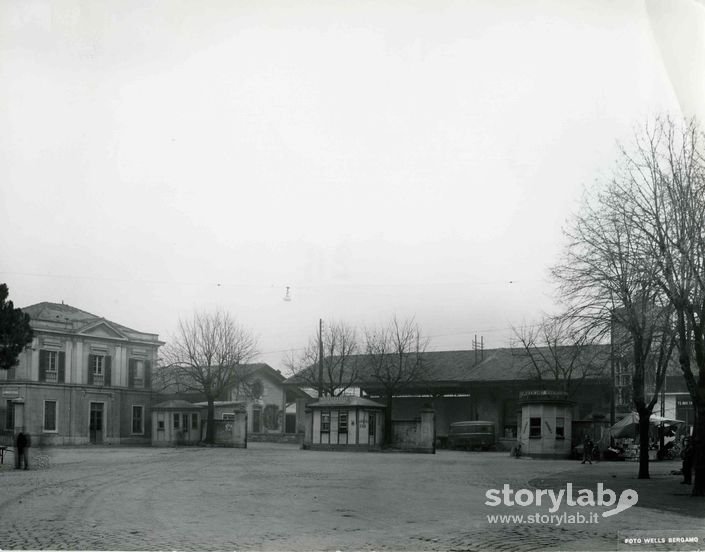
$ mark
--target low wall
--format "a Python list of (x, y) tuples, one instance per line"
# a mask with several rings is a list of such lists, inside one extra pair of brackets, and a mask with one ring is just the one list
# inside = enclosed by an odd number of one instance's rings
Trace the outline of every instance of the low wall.
[(392, 430), (391, 447), (396, 450), (414, 452), (435, 453), (435, 412), (431, 409), (423, 409), (420, 417), (413, 420), (392, 420)]
[(303, 433), (295, 434), (277, 434), (255, 433), (248, 433), (248, 441), (253, 442), (264, 442), (285, 443), (300, 444), (303, 442), (304, 434)]
[[(247, 442), (248, 438), (247, 431), (247, 415), (245, 411), (236, 411), (234, 420), (214, 420), (214, 444), (227, 447), (242, 448), (247, 448)], [(203, 429), (205, 430), (205, 424)]]
[(308, 444), (303, 444), (301, 449), (307, 450), (330, 451), (362, 452), (382, 452), (382, 447), (364, 444), (360, 445), (352, 445)]

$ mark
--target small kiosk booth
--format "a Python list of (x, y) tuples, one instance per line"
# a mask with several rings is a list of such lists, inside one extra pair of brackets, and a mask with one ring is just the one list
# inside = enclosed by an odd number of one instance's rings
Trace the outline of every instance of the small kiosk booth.
[(306, 419), (304, 440), (302, 448), (306, 449), (331, 450), (380, 450), (384, 440), (384, 405), (362, 397), (343, 396), (323, 398), (306, 406), (305, 419)]
[(567, 392), (547, 390), (521, 392), (519, 398), (521, 409), (518, 422), (519, 438), (523, 455), (539, 458), (568, 458), (571, 452), (572, 434), (571, 436), (572, 416), (574, 402), (568, 400)]
[(196, 445), (201, 439), (201, 419), (203, 408), (183, 400), (168, 400), (152, 407), (152, 446), (169, 446)]

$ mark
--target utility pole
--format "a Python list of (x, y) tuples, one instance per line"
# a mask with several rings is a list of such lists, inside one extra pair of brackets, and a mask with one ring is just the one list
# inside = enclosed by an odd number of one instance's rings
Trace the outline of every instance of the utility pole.
[(319, 319), (319, 357), (318, 380), (318, 397), (323, 397), (323, 338), (322, 340), (323, 323), (322, 319)]
[(480, 361), (484, 361), (484, 336), (480, 336), (480, 341), (478, 344), (477, 335), (476, 333), (473, 342), (473, 347), (475, 355), (475, 364), (479, 363), (478, 362), (478, 349), (480, 353)]

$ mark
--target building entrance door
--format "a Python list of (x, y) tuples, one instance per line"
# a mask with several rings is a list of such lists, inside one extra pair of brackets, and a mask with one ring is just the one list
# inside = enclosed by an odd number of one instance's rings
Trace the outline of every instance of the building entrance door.
[(252, 414), (253, 412), (253, 418), (252, 429), (253, 433), (257, 433), (261, 432), (261, 410), (258, 408), (254, 408)]
[(90, 410), (89, 433), (90, 443), (95, 444), (101, 444), (103, 441), (103, 421), (104, 423), (103, 410), (104, 404), (100, 403), (90, 402)]

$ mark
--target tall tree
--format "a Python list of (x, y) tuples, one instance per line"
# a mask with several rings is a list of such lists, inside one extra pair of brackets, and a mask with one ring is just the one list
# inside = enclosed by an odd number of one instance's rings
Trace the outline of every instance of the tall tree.
[(305, 349), (298, 355), (292, 355), (284, 362), (291, 373), (296, 376), (298, 384), (319, 390), (319, 396), (339, 396), (358, 384), (360, 346), (356, 329), (344, 322), (334, 322), (330, 324), (324, 324), (322, 333), (311, 337)]
[(424, 358), (424, 354), (428, 345), (428, 339), (422, 336), (421, 330), (413, 318), (401, 321), (395, 315), (387, 325), (376, 329), (365, 329), (365, 342), (366, 364), (364, 374), (364, 379), (374, 383), (380, 387), (386, 400), (384, 440), (387, 445), (391, 443), (392, 435), (392, 410), (394, 397), (402, 393), (412, 384), (422, 383), (427, 375), (428, 365)]
[(239, 324), (228, 314), (221, 311), (210, 313), (196, 313), (189, 319), (180, 319), (178, 325), (176, 334), (163, 350), (163, 362), (159, 369), (159, 378), (162, 382), (174, 384), (179, 390), (203, 393), (208, 406), (206, 442), (213, 443), (214, 437), (214, 404), (217, 399), (250, 377), (250, 368), (245, 364), (257, 354), (257, 342), (251, 332)]
[(657, 281), (673, 312), (679, 364), (695, 406), (695, 478), (693, 488), (693, 496), (705, 496), (705, 136), (695, 121), (678, 121), (662, 118), (648, 125), (637, 135), (633, 151), (624, 153), (625, 162), (624, 177), (617, 182), (615, 194), (619, 201), (626, 202), (631, 206), (630, 224), (638, 229), (643, 238), (644, 255), (655, 261)]
[[(664, 206), (662, 189), (667, 181), (682, 180), (669, 173), (661, 165), (680, 148), (668, 134), (669, 122), (660, 120), (636, 137), (634, 148), (624, 148), (612, 180), (597, 194), (586, 198), (579, 214), (566, 232), (568, 242), (563, 260), (553, 271), (560, 284), (563, 297), (568, 300), (575, 315), (584, 319), (587, 324), (611, 332), (617, 349), (628, 347), (631, 362), (634, 406), (639, 415), (640, 453), (639, 478), (649, 478), (648, 449), (649, 419), (663, 383), (671, 354), (678, 342), (674, 324), (678, 317), (680, 294), (669, 288), (669, 263), (660, 251), (658, 226), (667, 226), (672, 233), (673, 220), (663, 225), (659, 221)], [(683, 371), (687, 382), (689, 378), (687, 366)], [(653, 382), (651, 389), (647, 389), (647, 379)], [(692, 284), (692, 274), (684, 280)], [(687, 337), (682, 343), (687, 350)], [(669, 216), (675, 216), (670, 207)], [(683, 335), (692, 330), (692, 324)], [(682, 267), (688, 263), (681, 259)]]
[(17, 364), (17, 360), (19, 355), (31, 342), (33, 338), (33, 331), (30, 325), (30, 317), (19, 308), (15, 308), (12, 301), (7, 300), (9, 296), (9, 287), (4, 283), (0, 285), (0, 369), (8, 370)]

